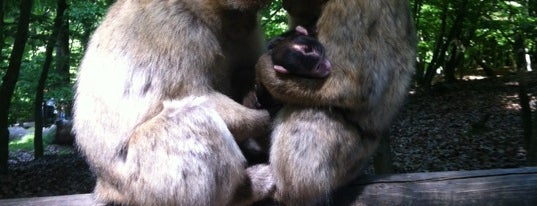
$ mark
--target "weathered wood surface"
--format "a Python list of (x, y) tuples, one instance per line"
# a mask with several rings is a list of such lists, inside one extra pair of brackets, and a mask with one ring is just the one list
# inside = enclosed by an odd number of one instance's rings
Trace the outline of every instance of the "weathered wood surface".
[(96, 205), (103, 206), (106, 204), (98, 204), (94, 199), (92, 194), (77, 194), (75, 195), (56, 196), (44, 197), (21, 198), (17, 199), (6, 199), (0, 200), (0, 206), (85, 206)]
[[(367, 176), (336, 192), (330, 205), (385, 205), (389, 206), (396, 205), (464, 205), (486, 205), (537, 206), (537, 167), (527, 167), (525, 168), (442, 172), (398, 174), (374, 176)], [(10, 206), (19, 205), (30, 206), (37, 205), (41, 206), (72, 205), (80, 206), (85, 205), (102, 205), (95, 202), (91, 193), (65, 196), (43, 197), (0, 200), (0, 206)]]
[(342, 189), (334, 198), (335, 205), (453, 205), (460, 206), (469, 205), (473, 206), (480, 205), (537, 206), (537, 167), (527, 167), (525, 168), (464, 171), (398, 174), (366, 177), (351, 185)]

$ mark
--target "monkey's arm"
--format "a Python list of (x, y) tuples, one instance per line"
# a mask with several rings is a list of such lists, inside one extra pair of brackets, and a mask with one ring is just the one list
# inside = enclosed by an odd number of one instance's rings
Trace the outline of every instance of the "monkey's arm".
[(320, 16), (316, 21), (317, 29), (317, 38), (326, 49), (326, 55), (332, 66), (332, 73), (325, 79), (308, 79), (290, 75), (275, 74), (270, 58), (265, 55), (258, 61), (257, 70), (257, 77), (275, 99), (288, 103), (309, 106), (333, 106), (355, 110), (375, 108), (388, 98), (392, 98), (389, 94), (406, 90), (412, 72), (414, 68), (416, 39), (415, 31), (406, 1), (368, 1), (364, 0), (344, 1), (309, 0), (306, 7), (305, 0), (284, 0), (284, 6), (292, 17), (308, 17), (298, 9), (316, 6), (323, 9), (318, 11)]
[(327, 78), (323, 79), (304, 78), (294, 75), (281, 75), (274, 71), (271, 59), (269, 55), (263, 55), (259, 60), (256, 66), (256, 75), (259, 80), (267, 89), (274, 98), (283, 102), (293, 104), (297, 104), (307, 106), (337, 106), (343, 108), (351, 108), (355, 109), (361, 106), (362, 102), (366, 102), (368, 100), (360, 100), (367, 96), (362, 93), (364, 89), (359, 87), (359, 81), (354, 72), (346, 72), (340, 69), (334, 63), (332, 72)]
[(215, 109), (222, 118), (237, 141), (242, 141), (251, 138), (259, 138), (266, 137), (270, 133), (271, 123), (269, 113), (265, 110), (250, 109), (236, 102), (230, 98), (218, 92), (210, 93), (210, 99), (212, 99), (215, 105)]

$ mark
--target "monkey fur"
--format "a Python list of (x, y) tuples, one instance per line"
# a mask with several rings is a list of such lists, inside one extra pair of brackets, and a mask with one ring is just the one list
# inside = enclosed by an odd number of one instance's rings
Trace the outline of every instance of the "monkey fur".
[[(408, 1), (376, 0), (283, 0), (284, 7), (291, 18), (291, 26), (304, 25), (308, 28), (315, 28), (318, 40), (326, 47), (326, 55), (332, 64), (331, 75), (321, 79), (308, 78), (292, 75), (283, 75), (273, 69), (274, 65), (269, 54), (263, 55), (258, 62), (256, 78), (276, 100), (284, 102), (284, 106), (275, 117), (272, 135), (272, 145), (270, 151), (270, 164), (276, 186), (275, 200), (286, 205), (325, 205), (331, 203), (330, 196), (333, 191), (356, 178), (367, 161), (377, 148), (381, 135), (388, 127), (403, 101), (414, 69), (416, 42), (416, 33), (410, 16)], [(320, 8), (319, 13), (315, 14), (316, 8)]]
[(124, 205), (245, 205), (271, 195), (273, 188), (269, 167), (265, 165), (258, 165), (247, 168), (247, 162), (236, 143), (249, 138), (256, 138), (269, 134), (270, 120), (268, 112), (246, 108), (236, 102), (245, 93), (244, 88), (253, 87), (256, 61), (263, 51), (262, 33), (257, 22), (257, 13), (270, 0), (118, 0), (109, 10), (102, 23), (93, 35), (81, 64), (77, 81), (74, 114), (74, 129), (78, 146), (98, 178), (94, 196), (100, 201)]

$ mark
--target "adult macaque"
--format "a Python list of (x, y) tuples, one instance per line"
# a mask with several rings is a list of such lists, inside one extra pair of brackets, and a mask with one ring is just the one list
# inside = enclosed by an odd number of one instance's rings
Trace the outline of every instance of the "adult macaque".
[(329, 75), (331, 70), (331, 63), (326, 59), (324, 48), (321, 43), (317, 41), (314, 37), (308, 36), (308, 32), (303, 26), (298, 26), (293, 30), (289, 31), (281, 35), (270, 42), (268, 47), (274, 66), (276, 72), (314, 78), (323, 78)]
[(276, 71), (269, 55), (262, 56), (257, 66), (257, 78), (276, 100), (284, 102), (286, 106), (279, 111), (275, 119), (270, 157), (270, 163), (276, 184), (275, 199), (287, 205), (301, 205), (328, 204), (330, 195), (335, 189), (344, 185), (357, 177), (367, 160), (377, 148), (382, 133), (386, 130), (405, 97), (412, 74), (415, 54), (416, 36), (410, 15), (407, 1), (378, 0), (283, 0), (284, 8), (288, 11), (291, 18), (291, 26), (304, 25), (308, 28), (316, 28), (317, 37), (326, 49), (326, 55), (332, 64), (331, 74), (325, 78), (316, 79), (292, 75), (283, 75)]
[(110, 9), (104, 20), (92, 37), (81, 65), (77, 82), (74, 124), (77, 144), (97, 176), (96, 196), (100, 201), (129, 205), (234, 205), (247, 204), (270, 195), (273, 187), (268, 166), (262, 165), (246, 168), (246, 161), (235, 141), (267, 135), (271, 126), (267, 111), (249, 109), (235, 102), (245, 93), (240, 89), (254, 86), (254, 66), (263, 49), (262, 34), (257, 21), (257, 12), (270, 0), (118, 0)]

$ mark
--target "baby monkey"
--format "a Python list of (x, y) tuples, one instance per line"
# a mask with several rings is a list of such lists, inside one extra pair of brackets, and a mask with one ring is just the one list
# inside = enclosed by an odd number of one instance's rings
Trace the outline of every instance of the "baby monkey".
[(301, 26), (297, 26), (295, 29), (284, 33), (270, 42), (268, 46), (269, 52), (270, 55), (274, 64), (274, 70), (279, 73), (286, 74), (292, 74), (305, 77), (314, 78), (325, 78), (331, 73), (331, 65), (325, 55), (325, 49), (322, 44), (313, 37), (309, 35), (307, 29)]
[[(307, 29), (301, 26), (297, 26), (294, 30), (287, 31), (269, 42), (268, 45), (268, 52), (274, 64), (274, 69), (277, 73), (290, 75), (294, 75), (307, 78), (326, 78), (331, 72), (331, 64), (325, 56), (325, 49), (321, 43), (315, 38), (309, 35)], [(242, 103), (251, 108), (260, 108), (267, 109), (273, 117), (282, 107), (284, 103), (274, 100), (263, 85), (257, 84), (255, 90), (255, 95), (249, 95)]]

